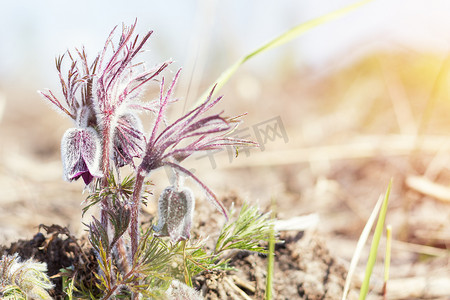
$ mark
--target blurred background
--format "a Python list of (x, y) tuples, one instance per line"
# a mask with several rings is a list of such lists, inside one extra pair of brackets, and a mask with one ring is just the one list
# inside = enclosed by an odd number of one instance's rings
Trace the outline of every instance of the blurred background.
[[(450, 181), (449, 102), (449, 62), (450, 2), (445, 0), (422, 1), (418, 0), (400, 1), (375, 0), (348, 14), (313, 29), (291, 42), (257, 56), (241, 67), (220, 93), (225, 95), (222, 106), (229, 115), (247, 112), (241, 134), (262, 143), (264, 147), (242, 152), (237, 159), (226, 152), (194, 157), (188, 164), (222, 198), (238, 197), (259, 203), (266, 210), (272, 198), (276, 198), (279, 218), (284, 219), (308, 213), (317, 213), (321, 220), (317, 228), (341, 259), (350, 259), (358, 237), (379, 195), (384, 192), (390, 178), (395, 179), (389, 221), (395, 227), (397, 276), (436, 274), (448, 280), (448, 246), (450, 242), (450, 192), (447, 186)], [(66, 51), (84, 46), (89, 57), (94, 58), (100, 52), (108, 35), (114, 26), (128, 25), (138, 19), (136, 33), (154, 32), (141, 59), (151, 66), (169, 58), (175, 60), (166, 76), (170, 77), (181, 66), (183, 71), (177, 94), (189, 108), (198, 96), (229, 66), (241, 57), (292, 27), (353, 3), (347, 0), (299, 1), (206, 1), (49, 1), (19, 1), (3, 2), (0, 12), (0, 244), (6, 244), (18, 238), (31, 238), (40, 223), (68, 226), (75, 234), (81, 234), (81, 203), (86, 196), (81, 182), (63, 183), (59, 149), (60, 138), (71, 122), (55, 113), (36, 91), (49, 88), (57, 95), (61, 95), (54, 59)], [(427, 260), (420, 270), (412, 268), (424, 254), (438, 260)], [(155, 180), (155, 193), (167, 179), (162, 170)], [(214, 209), (200, 200), (199, 210), (209, 215)], [(155, 212), (151, 202), (147, 209), (150, 214)]]
[[(149, 64), (172, 58), (181, 66), (186, 67), (196, 64), (205, 80), (215, 76), (238, 58), (294, 26), (355, 2), (350, 0), (328, 1), (283, 1), (275, 3), (267, 0), (259, 1), (257, 5), (250, 1), (228, 1), (224, 3), (217, 1), (134, 1), (130, 3), (119, 1), (77, 1), (76, 4), (45, 0), (40, 2), (18, 1), (3, 4), (0, 13), (1, 30), (0, 65), (1, 88), (20, 86), (21, 91), (42, 89), (42, 85), (51, 87), (57, 83), (53, 59), (67, 50), (84, 46), (93, 57), (102, 49), (105, 39), (114, 26), (133, 23), (138, 18), (138, 32), (155, 31), (149, 50)], [(420, 51), (431, 51), (439, 53), (447, 53), (449, 41), (446, 34), (450, 26), (450, 20), (447, 16), (450, 4), (443, 0), (428, 1), (412, 0), (406, 5), (400, 1), (377, 0), (344, 17), (319, 27), (279, 49), (265, 53), (248, 63), (247, 69), (267, 78), (274, 78), (280, 65), (298, 71), (308, 67), (326, 71), (338, 63), (349, 63), (370, 52), (382, 49)]]

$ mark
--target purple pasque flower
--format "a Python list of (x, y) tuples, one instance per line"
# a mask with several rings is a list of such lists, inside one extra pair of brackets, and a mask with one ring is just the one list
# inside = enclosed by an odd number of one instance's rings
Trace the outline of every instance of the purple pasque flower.
[(190, 231), (192, 224), (192, 220), (195, 203), (195, 199), (193, 193), (189, 188), (185, 187), (181, 188), (173, 185), (168, 187), (161, 193), (158, 204), (158, 224), (153, 228), (156, 233), (156, 236), (169, 236), (173, 242), (177, 242), (181, 240), (185, 240), (190, 238)]
[(85, 128), (72, 128), (67, 130), (63, 136), (61, 144), (61, 152), (63, 167), (63, 178), (68, 181), (72, 181), (82, 177), (87, 186), (92, 181), (94, 177), (102, 177), (102, 173), (100, 169), (101, 147), (99, 138), (97, 133), (92, 127), (87, 127)]
[[(124, 26), (118, 44), (114, 47), (109, 47), (112, 42), (113, 30), (107, 40), (103, 51), (98, 58), (98, 69), (92, 89), (94, 104), (98, 117), (98, 127), (101, 132), (103, 149), (103, 159), (102, 164), (104, 173), (108, 173), (110, 169), (110, 159), (118, 167), (133, 163), (133, 157), (141, 157), (144, 145), (144, 136), (140, 120), (135, 112), (140, 111), (156, 111), (155, 102), (146, 104), (139, 101), (139, 97), (147, 83), (156, 78), (171, 62), (165, 62), (149, 70), (145, 69), (144, 64), (134, 62), (135, 57), (142, 52), (143, 47), (153, 32), (146, 33), (143, 38), (139, 40), (139, 35), (133, 35), (136, 26), (135, 22), (130, 28)], [(113, 49), (111, 54), (107, 60), (108, 49)]]
[(257, 146), (254, 142), (246, 140), (234, 138), (228, 135), (235, 129), (238, 124), (235, 118), (226, 118), (222, 116), (222, 113), (205, 116), (205, 114), (221, 100), (221, 97), (212, 100), (213, 89), (205, 101), (201, 104), (158, 133), (159, 128), (163, 122), (165, 113), (176, 82), (181, 71), (178, 71), (175, 76), (170, 87), (164, 95), (164, 78), (162, 78), (160, 96), (159, 111), (150, 137), (146, 147), (141, 165), (139, 167), (138, 171), (147, 174), (156, 169), (163, 166), (169, 166), (178, 174), (190, 177), (196, 181), (206, 193), (207, 197), (220, 212), (227, 216), (226, 210), (211, 190), (191, 172), (180, 165), (182, 161), (191, 155), (196, 152), (223, 148), (227, 146)]
[[(147, 70), (143, 64), (133, 62), (137, 55), (142, 52), (143, 47), (151, 35), (151, 30), (141, 38), (134, 34), (136, 23), (128, 27), (123, 25), (121, 34), (117, 43), (113, 43), (114, 28), (106, 41), (103, 51), (89, 64), (84, 49), (75, 51), (75, 56), (68, 52), (56, 60), (56, 65), (62, 89), (63, 101), (61, 101), (49, 90), (40, 93), (53, 105), (73, 120), (78, 128), (90, 128), (96, 131), (100, 140), (100, 147), (101, 156), (100, 167), (104, 175), (109, 174), (112, 164), (118, 167), (133, 163), (133, 158), (142, 156), (145, 145), (142, 125), (138, 115), (140, 111), (158, 112), (157, 101), (148, 103), (140, 102), (139, 97), (147, 83), (154, 79), (168, 66), (170, 62), (165, 62), (153, 68)], [(63, 70), (63, 58), (69, 59), (69, 67), (66, 74)], [(68, 179), (68, 171), (64, 170), (64, 177)], [(90, 156), (89, 152), (84, 156)], [(62, 143), (68, 144), (67, 140)], [(68, 161), (67, 157), (62, 159)], [(87, 176), (86, 181), (90, 181)]]

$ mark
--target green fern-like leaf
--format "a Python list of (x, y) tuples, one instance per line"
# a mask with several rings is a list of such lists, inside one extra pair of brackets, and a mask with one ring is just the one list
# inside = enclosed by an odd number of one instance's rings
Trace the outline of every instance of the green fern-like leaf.
[(110, 248), (110, 243), (107, 231), (107, 229), (102, 226), (101, 222), (94, 217), (92, 222), (89, 225), (89, 240), (91, 244), (97, 252), (98, 253), (100, 253), (100, 248), (102, 248), (106, 253), (110, 253), (111, 247)]
[(219, 260), (216, 255), (209, 253), (206, 248), (205, 243), (203, 240), (193, 241), (189, 240), (183, 253), (181, 247), (178, 251), (179, 255), (183, 255), (186, 261), (185, 262), (188, 272), (191, 276), (195, 276), (204, 271), (215, 270), (229, 270), (233, 269), (227, 265), (227, 260)]
[(171, 261), (174, 254), (173, 248), (164, 243), (163, 240), (153, 235), (153, 231), (150, 227), (144, 234), (141, 239), (136, 257), (134, 264), (137, 269), (142, 273), (147, 274), (163, 274), (162, 270), (163, 271)]
[(98, 243), (98, 252), (97, 261), (101, 272), (95, 274), (95, 276), (99, 282), (97, 285), (98, 288), (106, 293), (110, 292), (112, 295), (112, 291), (115, 287), (114, 268), (111, 257), (109, 256), (102, 243)]
[(229, 220), (224, 226), (221, 231), (215, 247), (215, 253), (218, 254), (224, 251), (233, 249), (238, 250), (244, 250), (262, 253), (267, 253), (267, 250), (261, 246), (261, 242), (268, 242), (268, 239), (272, 223), (269, 213), (262, 214), (257, 207), (252, 207), (245, 203), (244, 203), (236, 220)]
[(164, 243), (162, 239), (154, 236), (151, 227), (142, 236), (140, 240), (138, 250), (130, 270), (125, 274), (120, 273), (115, 267), (112, 259), (107, 257), (103, 244), (99, 242), (98, 253), (98, 263), (100, 267), (100, 271), (95, 277), (100, 281), (98, 286), (104, 293), (104, 297), (107, 298), (113, 296), (118, 299), (130, 299), (131, 292), (142, 295), (146, 299), (160, 299), (164, 295), (175, 275), (171, 267), (172, 260), (175, 254), (175, 248)]
[[(115, 176), (111, 173), (108, 179), (108, 185), (105, 187), (101, 185), (101, 181), (97, 180), (93, 189), (93, 190), (87, 198), (86, 201), (87, 205), (83, 209), (83, 215), (92, 207), (100, 203), (103, 199), (108, 198), (111, 202), (112, 206), (116, 206), (117, 201), (124, 203), (128, 202), (132, 196), (135, 182), (135, 177), (131, 175), (125, 177), (121, 182), (117, 182)], [(151, 194), (148, 188), (150, 183), (145, 181), (144, 190), (142, 194), (142, 199), (143, 203), (146, 204), (149, 195)]]
[(106, 211), (108, 213), (110, 222), (113, 226), (114, 231), (114, 235), (111, 242), (109, 247), (112, 248), (114, 247), (116, 243), (120, 238), (125, 233), (128, 228), (130, 221), (131, 217), (131, 213), (130, 209), (126, 206), (117, 205)]

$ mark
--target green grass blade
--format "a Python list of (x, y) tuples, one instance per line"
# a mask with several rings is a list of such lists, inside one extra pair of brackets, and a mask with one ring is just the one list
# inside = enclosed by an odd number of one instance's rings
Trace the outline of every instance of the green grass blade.
[(390, 225), (386, 226), (386, 246), (385, 263), (384, 278), (384, 282), (382, 294), (384, 299), (387, 299), (387, 287), (389, 278), (389, 274), (391, 257), (391, 252), (392, 232), (392, 227), (393, 226)]
[(345, 300), (349, 291), (352, 278), (355, 271), (362, 252), (365, 245), (375, 222), (384, 198), (380, 196), (364, 228), (360, 236), (356, 246), (355, 251), (352, 257), (348, 271), (343, 293), (342, 300)]
[(275, 234), (274, 222), (276, 217), (275, 208), (276, 204), (274, 198), (272, 201), (272, 211), (271, 215), (272, 223), (270, 228), (269, 237), (269, 247), (267, 267), (266, 292), (265, 290), (265, 300), (271, 300), (272, 298), (273, 283), (274, 269), (274, 261), (275, 241), (276, 243)]
[(388, 201), (392, 184), (392, 180), (391, 180), (387, 189), (380, 211), (373, 238), (368, 260), (367, 262), (365, 276), (361, 288), (359, 298), (360, 300), (364, 300), (366, 297), (369, 289), (369, 285), (370, 279), (376, 260), (377, 253), (380, 240), (383, 232), (386, 215), (387, 211)]
[(246, 55), (241, 58), (222, 73), (219, 77), (200, 97), (194, 105), (195, 107), (201, 104), (208, 96), (214, 85), (216, 85), (215, 92), (219, 91), (223, 86), (242, 64), (253, 57), (267, 50), (277, 47), (286, 43), (320, 25), (329, 22), (350, 12), (373, 0), (363, 0), (319, 17), (296, 26), (272, 40)]

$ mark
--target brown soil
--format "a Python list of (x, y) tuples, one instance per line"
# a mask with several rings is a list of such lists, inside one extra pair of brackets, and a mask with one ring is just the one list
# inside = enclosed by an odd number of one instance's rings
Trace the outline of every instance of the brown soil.
[[(299, 234), (295, 236), (286, 236), (285, 243), (277, 244), (275, 251), (276, 259), (274, 263), (273, 294), (274, 299), (339, 299), (342, 294), (347, 270), (343, 265), (337, 262), (335, 258), (331, 255), (324, 242), (316, 237), (303, 237)], [(267, 258), (261, 255), (245, 252), (240, 252), (233, 258), (232, 264), (237, 270), (226, 273), (208, 273), (200, 275), (196, 280), (199, 287), (207, 299), (242, 299), (243, 294), (253, 299), (264, 299), (266, 288)], [(349, 298), (353, 297), (353, 292)]]
[[(95, 279), (93, 275), (97, 271), (98, 267), (93, 249), (86, 245), (85, 241), (81, 241), (71, 235), (67, 228), (63, 228), (58, 225), (47, 226), (41, 225), (46, 234), (39, 232), (30, 240), (21, 240), (14, 242), (7, 248), (0, 249), (0, 253), (7, 255), (18, 253), (23, 260), (33, 258), (36, 260), (47, 264), (48, 274), (55, 286), (50, 295), (56, 299), (63, 299), (65, 295), (62, 290), (62, 276), (73, 276), (76, 271), (76, 278), (80, 278), (86, 287), (91, 286), (95, 295)], [(62, 268), (69, 271), (66, 273), (61, 273)]]
[[(342, 293), (347, 271), (344, 266), (336, 261), (327, 248), (325, 243), (315, 236), (305, 236), (301, 233), (294, 235), (284, 234), (281, 238), (282, 242), (276, 244), (275, 252), (276, 258), (274, 266), (273, 291), (274, 299), (338, 299)], [(50, 295), (56, 299), (63, 299), (65, 295), (62, 291), (62, 275), (70, 276), (76, 273), (76, 277), (86, 286), (95, 286), (95, 279), (92, 274), (98, 271), (94, 251), (83, 242), (79, 242), (68, 230), (57, 225), (41, 226), (47, 234), (39, 232), (30, 240), (20, 240), (11, 244), (8, 248), (0, 249), (0, 253), (12, 255), (17, 252), (22, 259), (33, 258), (48, 265), (48, 274), (55, 286)], [(267, 257), (263, 255), (241, 251), (235, 253), (230, 261), (230, 266), (234, 267), (235, 271), (224, 271), (204, 272), (193, 279), (196, 289), (200, 290), (206, 299), (240, 299), (244, 297), (254, 299), (263, 299), (266, 289)], [(73, 271), (68, 273), (61, 273), (61, 269), (69, 268)]]

